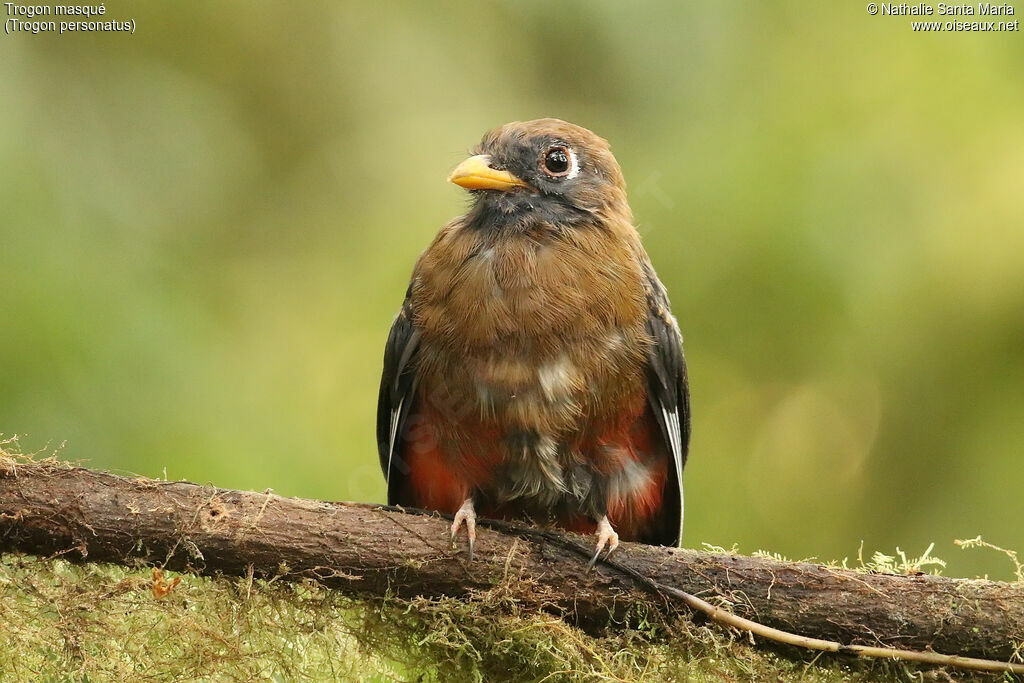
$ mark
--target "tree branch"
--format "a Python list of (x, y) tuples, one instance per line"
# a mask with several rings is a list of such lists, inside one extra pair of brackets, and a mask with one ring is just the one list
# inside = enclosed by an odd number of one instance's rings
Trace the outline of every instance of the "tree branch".
[[(192, 569), (208, 574), (307, 577), (356, 596), (469, 596), (502, 584), (523, 607), (554, 612), (588, 629), (612, 628), (638, 602), (663, 612), (684, 611), (684, 601), (666, 599), (682, 590), (764, 625), (820, 639), (1002, 659), (1011, 658), (1024, 641), (1024, 584), (915, 575), (863, 574), (811, 564), (622, 543), (612, 563), (585, 573), (583, 559), (590, 551), (590, 538), (490, 521), (478, 532), (476, 560), (468, 562), (463, 544), (454, 549), (448, 539), (448, 522), (435, 515), (409, 514), (380, 506), (283, 498), (273, 494), (228, 490), (182, 482), (166, 482), (44, 463), (17, 465), (0, 458), (0, 550), (62, 556), (73, 561), (101, 561), (131, 564), (139, 559), (171, 569)], [(650, 595), (651, 586), (667, 587), (659, 599)]]

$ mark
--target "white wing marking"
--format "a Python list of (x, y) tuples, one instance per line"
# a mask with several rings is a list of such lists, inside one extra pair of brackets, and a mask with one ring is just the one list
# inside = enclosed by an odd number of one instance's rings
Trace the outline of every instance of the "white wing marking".
[(684, 499), (681, 466), (682, 456), (682, 448), (681, 444), (682, 438), (678, 410), (669, 410), (662, 408), (663, 415), (675, 465), (675, 469), (680, 499), (679, 541), (682, 539), (684, 516)]
[(391, 411), (388, 463), (386, 482), (389, 487), (390, 479), (392, 460), (396, 445), (396, 440), (398, 423), (405, 397), (401, 397), (397, 407)]

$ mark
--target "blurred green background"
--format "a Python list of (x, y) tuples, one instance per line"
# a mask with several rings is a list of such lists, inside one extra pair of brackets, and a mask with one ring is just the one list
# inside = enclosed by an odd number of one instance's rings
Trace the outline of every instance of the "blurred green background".
[(374, 411), (383, 344), (415, 259), (441, 225), (466, 207), (466, 194), (443, 179), (486, 130), (509, 120), (558, 115), (609, 138), (629, 181), (636, 220), (684, 329), (693, 392), (694, 434), (687, 475), (687, 546), (709, 543), (831, 559), (899, 547), (916, 556), (933, 540), (950, 574), (1010, 577), (1011, 564), (993, 552), (957, 550), (951, 540), (977, 536), (1024, 552), (1024, 47), (1020, 33), (913, 33), (908, 17), (870, 17), (861, 3), (628, 3), (606, 2), (366, 3), (114, 3), (106, 18), (137, 19), (136, 34), (0, 35), (0, 429), (32, 450), (67, 442), (63, 455), (103, 468), (309, 497), (381, 501), (385, 494), (374, 445)]

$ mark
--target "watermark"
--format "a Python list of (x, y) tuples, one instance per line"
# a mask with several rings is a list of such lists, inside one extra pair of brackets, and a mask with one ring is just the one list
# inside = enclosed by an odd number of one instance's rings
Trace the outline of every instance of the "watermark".
[[(665, 209), (669, 212), (675, 211), (677, 204), (670, 193), (663, 189), (661, 182), (662, 174), (660, 170), (654, 170), (640, 183), (632, 193), (633, 198), (642, 199), (651, 196)], [(646, 221), (636, 226), (638, 233), (645, 238), (657, 230), (657, 224)]]
[(910, 29), (915, 32), (1020, 32), (1020, 19), (1009, 19), (1017, 14), (1013, 4), (1005, 2), (1001, 3), (953, 4), (947, 3), (902, 3), (871, 2), (866, 4), (866, 13), (872, 16), (887, 16), (910, 17)]
[(68, 33), (99, 32), (110, 32), (134, 34), (136, 29), (135, 18), (108, 18), (105, 4), (93, 5), (23, 5), (7, 2), (3, 4), (5, 13), (4, 32), (9, 35), (21, 33), (35, 35), (46, 33), (55, 33), (61, 35)]

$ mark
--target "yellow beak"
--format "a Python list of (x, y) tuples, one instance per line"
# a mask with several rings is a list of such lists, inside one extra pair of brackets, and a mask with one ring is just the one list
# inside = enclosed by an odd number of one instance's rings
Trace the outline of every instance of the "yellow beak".
[(469, 190), (476, 190), (485, 189), (506, 191), (518, 187), (528, 187), (528, 184), (509, 172), (491, 168), (490, 163), (491, 159), (489, 155), (476, 155), (467, 159), (456, 167), (449, 176), (448, 181)]

